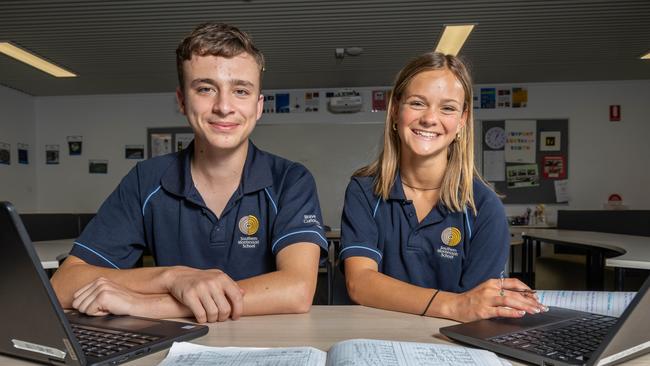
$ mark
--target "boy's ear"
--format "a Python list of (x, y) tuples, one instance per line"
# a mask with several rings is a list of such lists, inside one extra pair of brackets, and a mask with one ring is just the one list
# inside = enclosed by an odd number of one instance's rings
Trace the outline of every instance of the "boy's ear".
[(177, 87), (176, 92), (176, 98), (180, 112), (185, 115), (185, 105), (184, 96), (183, 92), (180, 87)]

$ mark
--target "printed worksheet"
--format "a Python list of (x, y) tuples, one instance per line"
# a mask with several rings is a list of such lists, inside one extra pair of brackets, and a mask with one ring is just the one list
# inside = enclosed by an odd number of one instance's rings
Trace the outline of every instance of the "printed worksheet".
[(588, 291), (565, 291), (543, 290), (538, 290), (537, 295), (541, 303), (547, 306), (554, 306), (605, 315), (619, 317), (635, 296), (637, 292), (610, 292)]
[(175, 342), (171, 348), (167, 356), (159, 365), (164, 366), (276, 366), (321, 366), (325, 364), (327, 353), (311, 347), (271, 348), (227, 347), (211, 347), (198, 345), (187, 342)]

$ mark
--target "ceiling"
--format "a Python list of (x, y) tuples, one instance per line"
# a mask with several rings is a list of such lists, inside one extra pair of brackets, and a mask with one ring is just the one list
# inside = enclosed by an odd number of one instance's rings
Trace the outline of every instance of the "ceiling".
[[(523, 0), (448, 0), (444, 1), (348, 0), (251, 0), (223, 1), (133, 0), (75, 1), (53, 0), (0, 0), (0, 40), (9, 40), (79, 74), (78, 78), (57, 79), (0, 54), (0, 84), (37, 96), (55, 95), (171, 92), (176, 87), (175, 49), (179, 41), (197, 24), (204, 21), (230, 22), (251, 34), (256, 44), (265, 54), (267, 66), (263, 85), (265, 89), (347, 87), (390, 85), (395, 74), (408, 59), (433, 48), (445, 23), (479, 23), (460, 54), (469, 61), (477, 83), (508, 83), (566, 81), (650, 79), (650, 61), (639, 60), (640, 55), (650, 50), (650, 0), (557, 0), (545, 1)], [(336, 60), (334, 56), (335, 47), (363, 46), (363, 55)]]

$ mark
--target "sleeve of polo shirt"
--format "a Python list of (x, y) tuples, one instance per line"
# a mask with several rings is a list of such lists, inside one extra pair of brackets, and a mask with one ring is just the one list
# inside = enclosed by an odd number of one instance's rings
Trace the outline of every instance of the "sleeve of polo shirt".
[[(510, 235), (504, 208), (501, 202), (493, 192), (477, 210), (477, 214), (470, 241), (469, 259), (464, 265), (461, 281), (461, 287), (464, 291), (469, 290), (489, 279), (499, 277), (505, 266), (509, 252)], [(469, 208), (468, 215), (472, 212)]]
[(141, 212), (137, 167), (134, 167), (123, 179), (118, 186), (103, 203), (96, 215), (89, 223), (76, 241), (70, 253), (90, 264), (98, 266), (120, 269), (133, 267), (141, 256), (145, 244), (142, 210)]
[(346, 190), (341, 226), (341, 250), (339, 254), (342, 263), (347, 258), (357, 256), (367, 257), (374, 260), (379, 264), (382, 258), (382, 253), (377, 246), (378, 236), (377, 226), (374, 219), (374, 215), (379, 199), (375, 202), (370, 202), (358, 180), (352, 179)]
[(287, 171), (283, 185), (282, 191), (278, 193), (277, 214), (273, 228), (272, 241), (272, 252), (276, 254), (285, 247), (291, 244), (303, 242), (313, 243), (321, 247), (321, 258), (326, 258), (328, 245), (322, 226), (322, 216), (315, 182), (310, 172), (302, 165), (294, 163)]

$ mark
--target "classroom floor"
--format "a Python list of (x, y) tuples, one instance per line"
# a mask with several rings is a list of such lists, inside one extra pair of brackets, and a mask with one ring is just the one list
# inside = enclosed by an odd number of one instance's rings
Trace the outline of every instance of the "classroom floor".
[[(585, 256), (574, 254), (557, 254), (553, 252), (553, 247), (549, 245), (542, 248), (542, 252), (540, 256), (535, 259), (535, 274), (536, 272), (535, 285), (536, 289), (545, 290), (586, 290), (586, 273)], [(648, 271), (636, 270), (627, 270), (624, 283), (624, 291), (637, 291), (643, 283), (648, 274)], [(612, 291), (615, 289), (614, 284), (614, 269), (605, 267), (604, 276), (604, 286), (606, 291)]]

